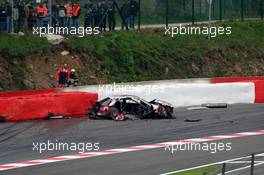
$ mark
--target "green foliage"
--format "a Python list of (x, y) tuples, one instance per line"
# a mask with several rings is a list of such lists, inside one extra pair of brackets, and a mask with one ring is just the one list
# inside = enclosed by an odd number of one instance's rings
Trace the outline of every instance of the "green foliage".
[(172, 38), (168, 36), (164, 36), (164, 30), (146, 30), (142, 32), (125, 32), (109, 33), (99, 37), (73, 38), (68, 39), (68, 43), (71, 48), (75, 48), (81, 52), (89, 50), (94, 57), (88, 59), (96, 58), (96, 64), (100, 65), (100, 71), (107, 73), (109, 81), (121, 82), (159, 79), (174, 78), (208, 77), (217, 76), (224, 76), (227, 72), (218, 65), (228, 66), (234, 66), (235, 63), (240, 62), (246, 64), (256, 58), (258, 54), (263, 56), (264, 42), (264, 22), (245, 22), (243, 23), (231, 22), (219, 23), (215, 25), (232, 26), (232, 34), (228, 36), (219, 36), (208, 41), (206, 37), (201, 35), (192, 35), (176, 36)]
[(11, 56), (18, 57), (23, 57), (30, 54), (35, 53), (43, 52), (45, 50), (49, 48), (49, 45), (46, 39), (45, 38), (41, 38), (37, 36), (33, 36), (30, 34), (23, 36), (19, 36), (8, 34), (0, 34), (0, 53), (5, 53)]
[[(232, 22), (218, 23), (214, 25), (232, 26), (232, 34), (228, 36), (219, 36), (208, 41), (205, 35), (178, 35), (173, 38), (169, 36), (164, 36), (164, 29), (157, 29), (153, 30), (149, 29), (143, 30), (141, 32), (133, 31), (106, 33), (99, 36), (87, 36), (83, 38), (75, 37), (69, 37), (64, 44), (73, 54), (80, 55), (83, 64), (88, 66), (93, 72), (98, 72), (98, 76), (104, 76), (108, 82), (121, 82), (151, 80), (182, 78), (190, 78), (224, 76), (232, 76), (237, 75), (246, 76), (261, 75), (264, 71), (264, 21), (252, 21), (248, 22)], [(22, 36), (6, 35), (2, 34), (0, 37), (0, 55), (6, 58), (9, 58), (19, 62), (19, 66), (14, 65), (12, 74), (19, 79), (22, 80), (26, 72), (23, 65), (23, 58), (34, 53), (42, 53), (51, 47), (45, 39), (29, 35)], [(55, 46), (60, 51), (62, 46)]]

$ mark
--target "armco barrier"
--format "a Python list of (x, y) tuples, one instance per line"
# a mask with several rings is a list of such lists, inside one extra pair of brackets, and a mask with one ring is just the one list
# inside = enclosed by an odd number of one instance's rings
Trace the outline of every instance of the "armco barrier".
[(80, 116), (85, 114), (86, 110), (92, 106), (92, 103), (95, 103), (98, 99), (98, 93), (78, 92), (50, 92), (48, 93), (33, 95), (16, 96), (8, 97), (1, 97), (0, 100), (1, 107), (0, 110), (0, 116), (3, 117), (7, 121), (16, 121), (36, 119), (40, 119), (47, 118), (49, 114), (57, 115), (70, 116), (74, 117), (75, 116)]

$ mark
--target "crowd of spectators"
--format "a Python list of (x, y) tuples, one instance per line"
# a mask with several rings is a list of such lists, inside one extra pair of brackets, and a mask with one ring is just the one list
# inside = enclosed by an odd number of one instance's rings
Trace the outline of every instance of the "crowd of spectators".
[(121, 20), (121, 29), (124, 29), (126, 25), (129, 28), (135, 28), (135, 19), (137, 15), (139, 10), (139, 6), (137, 0), (126, 0), (120, 7), (121, 14), (117, 13), (117, 7), (113, 0), (101, 0), (95, 1), (89, 0), (82, 6), (77, 2), (71, 1), (65, 4), (63, 3), (54, 3), (50, 5), (46, 2), (32, 3), (34, 2), (25, 3), (25, 1), (21, 0), (17, 3), (11, 4), (9, 0), (4, 0), (0, 5), (0, 32), (13, 32), (17, 33), (21, 31), (25, 31), (30, 30), (35, 26), (41, 27), (46, 26), (50, 24), (54, 27), (66, 27), (70, 28), (73, 27), (78, 28), (80, 23), (85, 27), (98, 27), (102, 31), (106, 31), (108, 26), (108, 31), (114, 31), (116, 27), (117, 17), (119, 16), (125, 20)]

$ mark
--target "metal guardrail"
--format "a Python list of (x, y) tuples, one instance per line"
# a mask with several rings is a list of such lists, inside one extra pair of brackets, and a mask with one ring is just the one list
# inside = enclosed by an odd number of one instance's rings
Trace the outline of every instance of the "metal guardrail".
[[(255, 170), (255, 168), (261, 165), (264, 165), (264, 152), (260, 152), (262, 153), (254, 153), (250, 155), (241, 158), (233, 159), (228, 161), (224, 161), (220, 163), (212, 164), (214, 166), (219, 166), (219, 168), (218, 168), (212, 172), (204, 172), (200, 175), (256, 175)], [(264, 167), (263, 170), (264, 172)]]

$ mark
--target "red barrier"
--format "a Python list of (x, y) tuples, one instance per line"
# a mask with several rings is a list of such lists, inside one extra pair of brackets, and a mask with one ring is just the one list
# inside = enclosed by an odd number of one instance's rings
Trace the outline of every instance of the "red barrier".
[(98, 99), (98, 93), (74, 92), (50, 92), (45, 94), (19, 96), (5, 97), (0, 98), (1, 109), (0, 110), (0, 116), (3, 117), (7, 121), (18, 121), (25, 120), (40, 119), (47, 118), (50, 112), (51, 114), (56, 115), (70, 116), (74, 117), (84, 115), (87, 109), (91, 108), (93, 103), (95, 103)]
[(262, 81), (264, 81), (264, 77), (217, 77), (215, 78), (211, 78), (211, 83), (224, 83), (239, 82), (244, 82), (242, 81), (247, 82)]
[(264, 103), (264, 81), (255, 81), (255, 103)]
[(3, 97), (15, 97), (29, 95), (44, 94), (59, 91), (56, 89), (45, 89), (41, 90), (28, 90), (22, 91), (6, 92), (0, 92), (0, 98)]

